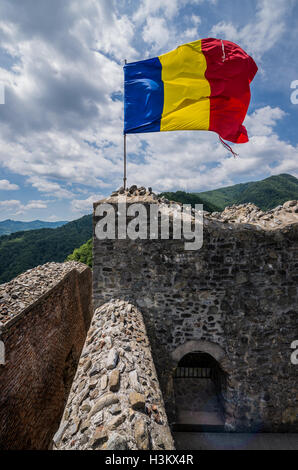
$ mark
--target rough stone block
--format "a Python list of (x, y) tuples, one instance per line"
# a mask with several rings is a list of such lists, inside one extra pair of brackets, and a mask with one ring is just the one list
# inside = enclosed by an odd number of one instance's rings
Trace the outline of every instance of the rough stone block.
[(137, 392), (131, 392), (129, 395), (129, 399), (131, 406), (134, 410), (144, 410), (145, 406), (145, 397), (144, 395)]
[(119, 401), (118, 397), (115, 394), (111, 393), (107, 393), (101, 397), (97, 400), (95, 404), (92, 408), (89, 415), (90, 417), (94, 415), (98, 412), (105, 408), (105, 407), (118, 403)]
[(135, 424), (135, 437), (137, 445), (138, 450), (148, 450), (149, 448), (149, 439), (147, 425), (143, 419), (138, 419)]
[(106, 363), (106, 369), (109, 370), (114, 369), (118, 363), (119, 355), (117, 350), (113, 348), (109, 352)]
[(120, 375), (119, 370), (115, 369), (110, 373), (109, 380), (109, 387), (110, 391), (116, 392), (119, 388), (120, 384)]
[(126, 438), (121, 435), (117, 433), (113, 433), (110, 437), (106, 445), (106, 450), (127, 450), (128, 447)]
[(101, 426), (97, 427), (93, 435), (90, 443), (92, 447), (100, 446), (101, 445), (108, 440), (108, 435), (107, 430), (103, 427), (105, 426)]

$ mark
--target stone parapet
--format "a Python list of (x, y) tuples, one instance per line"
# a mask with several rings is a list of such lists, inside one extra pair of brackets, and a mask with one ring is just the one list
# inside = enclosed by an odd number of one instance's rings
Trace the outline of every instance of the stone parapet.
[(162, 449), (175, 449), (169, 427), (162, 397), (141, 312), (134, 306), (127, 302), (114, 299), (96, 309), (88, 334), (60, 427), (54, 437), (54, 448), (61, 449), (135, 450)]

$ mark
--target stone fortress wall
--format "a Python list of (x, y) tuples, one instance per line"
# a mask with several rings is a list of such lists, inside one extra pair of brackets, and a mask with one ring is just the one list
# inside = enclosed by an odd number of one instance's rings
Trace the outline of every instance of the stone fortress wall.
[(5, 353), (0, 369), (0, 449), (47, 449), (59, 424), (80, 356), (92, 315), (91, 292), (91, 269), (80, 263), (69, 262), (65, 263), (48, 263), (28, 271), (9, 282), (0, 286), (0, 340)]
[[(230, 209), (234, 215), (204, 214), (204, 246), (198, 251), (184, 251), (184, 240), (100, 240), (94, 235), (93, 297), (95, 309), (113, 299), (129, 302), (142, 313), (148, 334), (170, 425), (175, 422), (175, 403), (173, 381), (173, 373), (179, 361), (185, 354), (195, 351), (207, 352), (216, 359), (223, 373), (222, 388), (225, 427), (227, 431), (298, 431), (297, 368), (290, 362), (291, 344), (298, 337), (297, 286), (297, 240), (298, 231), (297, 216), (298, 208), (297, 201), (291, 201), (276, 209), (264, 214), (252, 205), (247, 205), (245, 218), (245, 206)], [(149, 209), (149, 204), (158, 204), (161, 211), (173, 205), (168, 201), (160, 200), (150, 191), (134, 187), (126, 193), (128, 203), (141, 202)], [(118, 193), (114, 193), (110, 198), (94, 204), (94, 228), (100, 219), (96, 214), (99, 205), (107, 202), (116, 206)]]
[[(170, 428), (176, 421), (176, 411), (173, 374), (180, 360), (188, 353), (199, 351), (213, 356), (222, 372), (220, 381), (226, 431), (298, 432), (297, 366), (290, 363), (291, 344), (298, 336), (297, 291), (297, 269), (298, 201), (291, 201), (275, 210), (264, 213), (251, 204), (233, 207), (220, 214), (204, 214), (204, 243), (199, 251), (184, 251), (184, 240), (100, 240), (94, 235), (93, 289), (91, 289), (91, 270), (80, 263), (50, 263), (23, 274), (9, 283), (0, 286), (0, 340), (5, 346), (5, 364), (0, 365), (0, 448), (37, 449), (174, 449)], [(129, 203), (140, 202), (148, 209), (151, 204), (157, 204), (161, 212), (175, 211), (175, 203), (159, 199), (150, 189), (131, 187), (125, 194)], [(116, 207), (118, 191), (113, 196), (94, 204), (94, 229), (99, 219), (96, 208), (107, 201)]]

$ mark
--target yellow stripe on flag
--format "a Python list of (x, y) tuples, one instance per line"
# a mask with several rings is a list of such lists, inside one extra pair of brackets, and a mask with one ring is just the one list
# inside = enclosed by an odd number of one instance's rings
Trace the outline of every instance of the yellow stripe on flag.
[(160, 127), (160, 131), (164, 131), (194, 129), (208, 130), (210, 119), (210, 86), (208, 81), (205, 77), (205, 73), (207, 66), (206, 60), (201, 47), (201, 40), (200, 40), (180, 46), (175, 50), (159, 56), (162, 67), (162, 80), (164, 84), (164, 104)]

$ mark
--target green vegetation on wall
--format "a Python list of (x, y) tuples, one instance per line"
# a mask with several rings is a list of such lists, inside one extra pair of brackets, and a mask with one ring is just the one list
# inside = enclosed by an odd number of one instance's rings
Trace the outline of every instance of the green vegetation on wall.
[(92, 267), (93, 263), (92, 248), (92, 239), (89, 239), (86, 243), (75, 249), (72, 254), (71, 254), (67, 257), (66, 261), (78, 261), (83, 263), (89, 266), (90, 267)]

